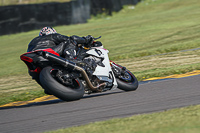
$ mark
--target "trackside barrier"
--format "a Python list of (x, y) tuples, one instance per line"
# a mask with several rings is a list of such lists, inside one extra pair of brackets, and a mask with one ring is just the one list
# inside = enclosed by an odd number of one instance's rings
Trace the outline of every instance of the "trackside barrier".
[(0, 35), (12, 34), (15, 33), (24, 32), (36, 29), (40, 29), (45, 26), (49, 26), (66, 25), (81, 23), (86, 23), (88, 18), (89, 19), (91, 15), (96, 15), (105, 12), (111, 15), (113, 11), (118, 11), (122, 9), (123, 5), (132, 4), (136, 4), (141, 0), (71, 0), (73, 1), (61, 3), (57, 2), (49, 3), (37, 4), (19, 5), (1, 6), (0, 9)]

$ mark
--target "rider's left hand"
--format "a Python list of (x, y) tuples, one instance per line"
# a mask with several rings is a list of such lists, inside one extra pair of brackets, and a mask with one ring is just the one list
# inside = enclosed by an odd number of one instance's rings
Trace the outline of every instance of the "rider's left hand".
[(93, 37), (90, 35), (89, 35), (85, 37), (86, 44), (83, 46), (87, 47), (90, 47), (93, 43)]

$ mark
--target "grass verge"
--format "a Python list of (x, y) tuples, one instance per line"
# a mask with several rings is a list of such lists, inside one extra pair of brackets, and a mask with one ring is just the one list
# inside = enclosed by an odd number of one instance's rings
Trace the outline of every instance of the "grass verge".
[(168, 110), (161, 112), (154, 113), (150, 114), (146, 114), (136, 115), (131, 117), (125, 118), (117, 118), (101, 122), (96, 122), (89, 124), (81, 126), (73, 127), (65, 129), (61, 129), (54, 131), (44, 132), (47, 133), (105, 133), (103, 132), (110, 133), (112, 132), (117, 133), (148, 133), (199, 133), (200, 129), (199, 122), (200, 124), (200, 105), (195, 105), (197, 106), (184, 107), (184, 108)]

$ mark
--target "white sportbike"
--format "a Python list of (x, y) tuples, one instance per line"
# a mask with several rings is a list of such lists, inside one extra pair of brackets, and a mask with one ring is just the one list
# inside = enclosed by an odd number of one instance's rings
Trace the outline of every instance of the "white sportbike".
[[(109, 60), (108, 53), (109, 51), (105, 49), (101, 46), (86, 48), (83, 46), (79, 46), (79, 50), (77, 51), (76, 60), (70, 61), (62, 57), (57, 53), (51, 49), (35, 50), (37, 51), (28, 52), (21, 55), (21, 60), (28, 66), (29, 72), (33, 79), (35, 79), (47, 93), (55, 96), (63, 100), (67, 101), (78, 100), (82, 98), (84, 94), (98, 93), (118, 88), (125, 91), (135, 91), (138, 87), (138, 81), (134, 75), (128, 70), (124, 67), (117, 64)], [(93, 38), (95, 40), (99, 38)]]

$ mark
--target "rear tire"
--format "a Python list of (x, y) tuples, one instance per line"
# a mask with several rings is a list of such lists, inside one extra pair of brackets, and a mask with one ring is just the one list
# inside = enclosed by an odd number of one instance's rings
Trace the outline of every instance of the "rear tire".
[(46, 67), (41, 71), (40, 76), (40, 82), (43, 88), (49, 92), (51, 94), (61, 99), (61, 100), (68, 101), (78, 100), (83, 97), (84, 93), (84, 87), (80, 80), (81, 79), (74, 79), (74, 82), (75, 88), (67, 87), (60, 83), (52, 77), (51, 73), (52, 67)]

